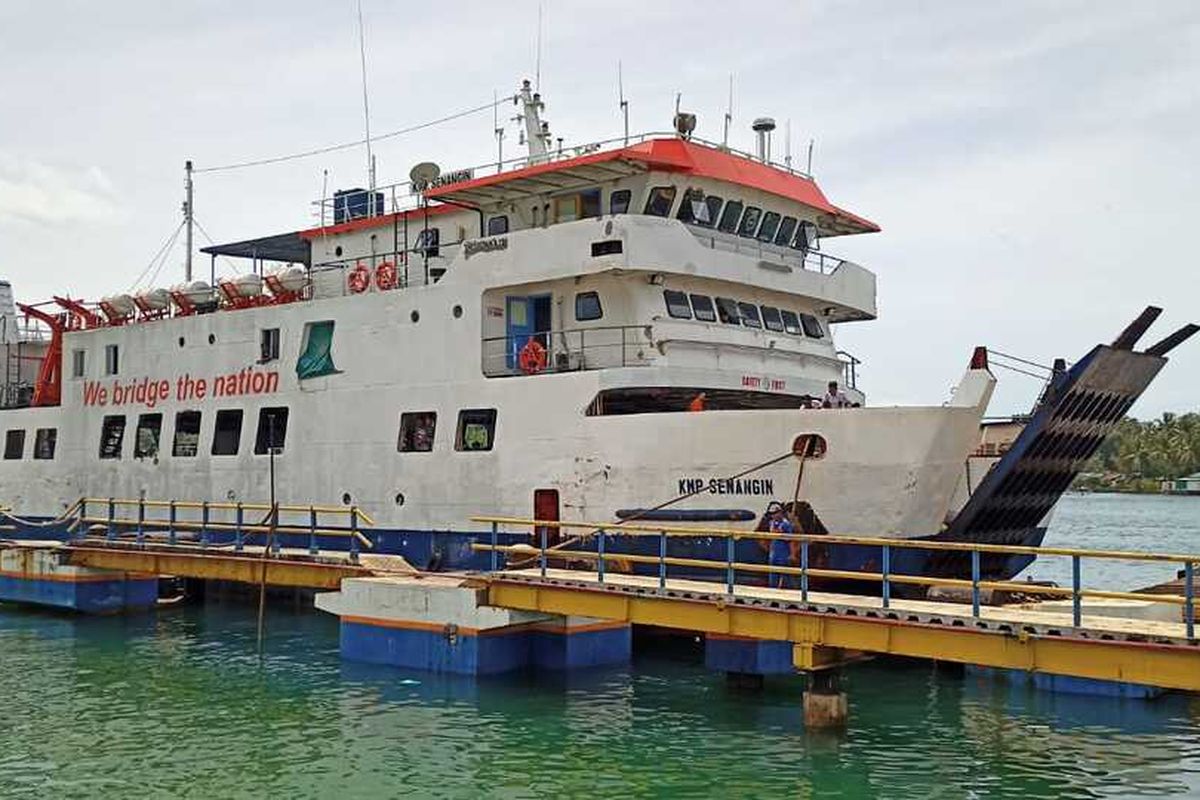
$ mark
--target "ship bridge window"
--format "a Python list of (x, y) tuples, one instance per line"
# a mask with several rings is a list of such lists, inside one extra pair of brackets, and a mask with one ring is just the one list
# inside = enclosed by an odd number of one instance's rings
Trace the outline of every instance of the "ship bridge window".
[(739, 236), (750, 238), (754, 237), (760, 219), (762, 214), (761, 209), (752, 206), (747, 207), (742, 217), (738, 232)]
[(732, 233), (736, 231), (737, 227), (744, 205), (741, 201), (731, 200), (725, 206), (718, 225), (718, 230), (727, 233)]
[(631, 200), (631, 190), (626, 189), (614, 191), (610, 194), (610, 206), (609, 213), (613, 215), (624, 214), (628, 212)]
[(686, 190), (676, 217), (683, 222), (703, 227), (713, 227), (723, 201), (720, 197), (711, 196), (707, 198), (701, 190), (695, 188)]
[(794, 241), (792, 243), (793, 248), (807, 252), (818, 249), (819, 243), (817, 228), (813, 222), (809, 221), (804, 221), (799, 223)]
[(752, 303), (740, 302), (737, 307), (744, 326), (755, 328), (761, 328), (762, 324), (760, 319), (758, 307)]
[(273, 449), (277, 454), (283, 451), (286, 435), (289, 409), (285, 407), (267, 407), (260, 409), (259, 414), (256, 435), (254, 453), (258, 455), (266, 454)]
[(405, 412), (401, 414), (398, 447), (398, 452), (432, 452), (436, 426), (437, 414), (433, 410), (424, 412)]
[(732, 325), (740, 325), (740, 316), (737, 302), (729, 298), (717, 297), (716, 302), (718, 317), (722, 323)]
[(105, 346), (105, 375), (114, 375), (118, 374), (119, 368), (119, 348), (117, 344), (110, 344)]
[(673, 186), (652, 187), (643, 212), (647, 215), (662, 217), (669, 217), (677, 189)]
[(785, 329), (782, 321), (780, 310), (776, 308), (765, 305), (761, 307), (763, 323), (765, 328), (772, 331), (781, 332)]
[(801, 313), (799, 316), (805, 334), (809, 337), (818, 339), (823, 338), (824, 332), (820, 322), (812, 315)]
[(135, 433), (134, 458), (153, 458), (158, 455), (163, 414), (157, 413), (140, 415)]
[(493, 447), (497, 413), (495, 409), (468, 409), (459, 412), (455, 449), (459, 451), (490, 451)]
[(224, 409), (217, 412), (216, 421), (211, 451), (211, 455), (236, 455), (238, 451), (244, 412), (240, 409)]
[(501, 235), (507, 233), (509, 229), (509, 220), (507, 215), (500, 215), (489, 218), (487, 225), (487, 236)]
[(6, 432), (4, 454), (4, 460), (15, 460), (23, 458), (24, 445), (26, 433), (24, 429), (11, 429)]
[(176, 457), (193, 457), (197, 455), (200, 435), (202, 415), (200, 411), (181, 411), (176, 414), (172, 455)]
[(687, 295), (683, 292), (671, 290), (664, 290), (663, 294), (669, 316), (673, 318), (684, 319), (692, 319), (692, 310), (688, 302)]
[(33, 458), (39, 460), (53, 460), (55, 453), (57, 434), (57, 428), (41, 428), (36, 431), (33, 454)]
[(125, 415), (112, 415), (103, 417), (100, 444), (99, 455), (100, 459), (119, 459), (121, 456), (126, 419)]
[(690, 294), (692, 308), (696, 319), (701, 321), (712, 322), (716, 321), (717, 317), (712, 300), (708, 296), (697, 294)]
[(792, 241), (798, 220), (794, 217), (784, 216), (780, 224), (773, 243), (780, 246), (786, 246)]
[(800, 320), (795, 312), (788, 310), (782, 310), (781, 313), (782, 322), (786, 333), (798, 336), (802, 335)]
[(575, 297), (575, 317), (577, 321), (591, 321), (601, 319), (603, 315), (602, 305), (598, 292), (593, 291), (577, 293)]
[(758, 231), (757, 237), (760, 241), (768, 243), (772, 242), (780, 225), (780, 214), (773, 212), (767, 212), (764, 216)]

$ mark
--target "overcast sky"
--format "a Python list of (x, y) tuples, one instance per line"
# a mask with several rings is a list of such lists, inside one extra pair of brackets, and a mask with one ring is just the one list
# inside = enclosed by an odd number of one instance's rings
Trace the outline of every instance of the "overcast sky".
[[(734, 144), (751, 149), (750, 120), (763, 114), (790, 121), (797, 163), (815, 138), (814, 173), (832, 201), (883, 225), (881, 234), (828, 240), (825, 251), (858, 260), (878, 274), (880, 319), (840, 327), (839, 345), (864, 359), (860, 382), (873, 404), (941, 402), (977, 343), (1046, 363), (1057, 355), (1074, 360), (1096, 342), (1109, 340), (1148, 303), (1167, 309), (1143, 345), (1200, 316), (1200, 87), (1200, 2), (807, 2), (545, 2), (541, 85), (554, 134), (574, 145), (620, 134), (615, 77), (621, 59), (634, 131), (669, 128), (676, 91), (699, 118), (698, 135), (719, 140), (730, 74), (735, 75)], [(356, 140), (364, 129), (354, 0), (246, 2), (3, 0), (0, 17), (0, 277), (10, 279), (20, 300), (66, 291), (89, 298), (129, 288), (179, 222), (185, 158), (200, 168)], [(373, 132), (386, 132), (479, 105), (513, 90), (534, 68), (538, 1), (410, 3), (363, 0)], [(221, 242), (310, 226), (326, 169), (331, 189), (364, 184), (365, 157), (357, 150), (255, 169), (197, 176), (196, 217)], [(495, 156), (490, 113), (377, 145), (380, 183), (403, 180), (415, 162), (434, 159), (446, 168), (482, 163)], [(1185, 344), (1133, 412), (1141, 417), (1200, 408), (1200, 340)], [(1001, 372), (995, 414), (1027, 409), (1039, 386), (1027, 377)], [(182, 248), (174, 249), (157, 283), (172, 284), (182, 276)]]

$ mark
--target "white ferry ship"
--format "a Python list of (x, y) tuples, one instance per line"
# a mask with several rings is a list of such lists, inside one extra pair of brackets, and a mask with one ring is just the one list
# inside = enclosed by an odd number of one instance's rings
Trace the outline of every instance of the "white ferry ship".
[[(995, 381), (979, 348), (952, 396), (921, 407), (872, 407), (857, 382), (857, 360), (836, 348), (837, 326), (876, 318), (876, 279), (866, 267), (831, 255), (837, 237), (878, 232), (879, 226), (830, 202), (810, 176), (769, 160), (770, 120), (756, 120), (757, 153), (744, 153), (694, 137), (694, 116), (680, 113), (672, 133), (636, 136), (567, 151), (554, 148), (539, 98), (526, 83), (517, 94), (529, 154), (516, 162), (443, 173), (429, 163), (417, 165), (408, 184), (339, 193), (320, 226), (203, 249), (214, 261), (214, 279), (86, 302), (69, 298), (0, 311), (6, 322), (0, 497), (18, 534), (52, 536), (56, 519), (81, 496), (259, 502), (270, 496), (270, 452), (281, 500), (355, 505), (372, 515), (374, 552), (400, 554), (419, 569), (470, 568), (485, 562), (470, 546), (486, 529), (469, 518), (481, 512), (547, 520), (659, 522), (756, 526), (770, 501), (786, 504), (803, 532), (1028, 544), (1040, 544), (1049, 511), (1078, 470), (1164, 364), (1167, 351), (1191, 334), (1184, 330), (1141, 353), (1132, 347), (1156, 314), (1151, 308), (1116, 340), (1055, 371), (1028, 423), (1005, 452), (981, 450), (981, 426)], [(909, 551), (894, 556), (895, 573), (962, 575), (962, 560)], [(879, 553), (868, 546), (821, 550), (813, 566), (877, 571)], [(215, 279), (216, 258), (242, 258), (253, 267), (237, 279)], [(1027, 557), (989, 559), (986, 575), (1009, 578), (1029, 562)], [(681, 554), (714, 551), (724, 543), (701, 539), (672, 541)], [(763, 561), (765, 549), (743, 539), (737, 560)], [(989, 465), (971, 470), (971, 454), (990, 456)], [(40, 320), (38, 335), (16, 322)]]

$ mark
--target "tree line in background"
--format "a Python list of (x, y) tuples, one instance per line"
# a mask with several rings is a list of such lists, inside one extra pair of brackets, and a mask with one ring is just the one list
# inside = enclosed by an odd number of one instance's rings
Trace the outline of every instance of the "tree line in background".
[(1179, 414), (1165, 413), (1159, 419), (1144, 421), (1128, 418), (1122, 420), (1092, 458), (1076, 483), (1077, 488), (1142, 492), (1158, 492), (1163, 480), (1179, 478), (1200, 471), (1200, 413)]

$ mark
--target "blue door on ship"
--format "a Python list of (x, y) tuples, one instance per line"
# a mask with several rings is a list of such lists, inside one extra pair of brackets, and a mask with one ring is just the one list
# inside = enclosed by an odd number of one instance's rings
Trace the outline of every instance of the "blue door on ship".
[(506, 316), (506, 341), (507, 345), (506, 362), (508, 369), (517, 369), (519, 353), (531, 337), (536, 336), (542, 344), (548, 348), (551, 323), (551, 294), (527, 296), (507, 296), (505, 312)]

